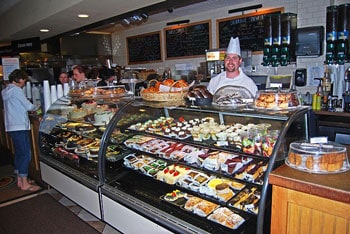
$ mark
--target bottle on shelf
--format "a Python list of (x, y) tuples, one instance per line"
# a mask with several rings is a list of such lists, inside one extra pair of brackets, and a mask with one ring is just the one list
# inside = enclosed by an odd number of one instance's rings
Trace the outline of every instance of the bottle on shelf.
[(329, 69), (327, 67), (325, 68), (324, 77), (322, 79), (322, 94), (323, 98), (322, 107), (323, 110), (327, 110), (328, 108), (328, 101), (329, 95), (332, 95), (332, 81), (331, 81)]
[(312, 109), (318, 111), (316, 110), (321, 110), (321, 92), (322, 88), (321, 84), (322, 82), (322, 78), (315, 78), (313, 79), (319, 80), (319, 85), (318, 85), (316, 93), (313, 95), (312, 102)]

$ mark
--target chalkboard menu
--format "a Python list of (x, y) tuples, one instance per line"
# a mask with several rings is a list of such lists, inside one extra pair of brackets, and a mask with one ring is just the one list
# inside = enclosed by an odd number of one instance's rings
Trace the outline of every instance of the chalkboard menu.
[(238, 16), (217, 20), (218, 37), (218, 48), (227, 48), (231, 37), (239, 37), (240, 41), (240, 45), (242, 50), (246, 50), (259, 51), (263, 50), (264, 42), (264, 16), (271, 14), (281, 14), (285, 8), (278, 8), (255, 13)]
[(160, 31), (149, 33), (146, 34), (129, 37), (127, 38), (127, 42), (128, 60), (129, 64), (141, 63), (154, 62), (160, 61), (162, 60), (161, 53), (161, 38)]
[(211, 21), (203, 21), (195, 23), (166, 28), (164, 29), (165, 33), (166, 43), (166, 58), (170, 59), (174, 58), (185, 57), (197, 57), (205, 55), (205, 50), (210, 49), (211, 41)]

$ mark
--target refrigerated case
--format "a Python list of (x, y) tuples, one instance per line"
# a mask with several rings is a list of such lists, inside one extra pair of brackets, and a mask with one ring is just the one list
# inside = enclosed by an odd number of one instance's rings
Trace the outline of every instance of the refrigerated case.
[[(310, 109), (302, 107), (283, 111), (260, 110), (250, 106), (230, 107), (215, 106), (197, 107), (189, 106), (184, 103), (177, 104), (147, 102), (137, 99), (132, 101), (118, 102), (118, 110), (104, 130), (97, 135), (98, 128), (94, 131), (94, 135), (82, 134), (84, 138), (98, 138), (100, 142), (98, 157), (92, 158), (77, 153), (57, 154), (57, 135), (66, 131), (67, 119), (62, 119), (61, 113), (64, 108), (57, 112), (49, 111), (42, 124), (41, 137), (43, 180), (55, 188), (59, 187), (64, 194), (84, 207), (94, 214), (92, 203), (100, 209), (100, 218), (122, 232), (129, 233), (140, 231), (158, 233), (172, 232), (177, 233), (261, 233), (268, 228), (271, 197), (268, 176), (272, 169), (283, 163), (288, 150), (289, 143), (295, 140), (308, 139), (311, 132)], [(195, 126), (207, 129), (207, 124), (212, 124), (212, 131), (205, 131), (199, 137), (192, 131)], [(268, 137), (256, 139), (256, 137), (270, 136), (277, 131), (276, 141), (270, 140), (266, 150), (260, 143), (268, 143)], [(83, 187), (78, 196), (87, 197), (89, 193), (96, 198), (87, 203), (86, 199), (76, 197), (77, 187)], [(231, 134), (232, 138), (217, 139), (224, 130)], [(262, 130), (252, 136), (247, 134), (250, 128)], [(250, 137), (254, 137), (255, 143), (252, 147)], [(197, 205), (190, 204), (195, 201), (199, 201)]]
[[(86, 103), (90, 103), (94, 100), (90, 98), (84, 97), (79, 98), (66, 96), (61, 98), (52, 104), (44, 116), (39, 128), (40, 162), (40, 167), (42, 180), (78, 204), (97, 217), (101, 218), (99, 191), (101, 181), (99, 173), (97, 156), (79, 154), (78, 150), (76, 146), (71, 145), (70, 139), (76, 137), (82, 140), (89, 139), (98, 144), (103, 135), (103, 129), (106, 126), (95, 125), (93, 119), (94, 112), (86, 112), (85, 118), (73, 119), (69, 117), (68, 113), (73, 110), (80, 108)], [(105, 108), (115, 111), (131, 99), (128, 97), (111, 97), (109, 96), (99, 99), (98, 106), (96, 102), (96, 110), (100, 108)]]

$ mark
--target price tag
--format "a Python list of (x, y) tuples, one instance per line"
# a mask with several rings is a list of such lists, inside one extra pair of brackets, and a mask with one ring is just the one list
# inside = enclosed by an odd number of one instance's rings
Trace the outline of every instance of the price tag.
[(317, 143), (319, 144), (324, 143), (328, 143), (328, 137), (312, 137), (314, 138), (310, 138), (310, 143)]

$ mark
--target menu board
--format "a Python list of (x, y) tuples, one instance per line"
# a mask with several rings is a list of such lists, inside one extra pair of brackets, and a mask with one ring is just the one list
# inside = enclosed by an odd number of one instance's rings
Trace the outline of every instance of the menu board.
[(218, 44), (218, 48), (227, 48), (231, 37), (239, 37), (241, 49), (243, 50), (262, 51), (264, 44), (264, 16), (271, 14), (279, 14), (283, 12), (284, 8), (278, 8), (274, 9), (248, 14), (217, 20), (217, 28), (218, 32), (217, 34), (219, 38), (217, 40)]
[(127, 37), (128, 64), (142, 63), (153, 62), (158, 62), (162, 60), (161, 53), (161, 36), (160, 31), (156, 31), (158, 32), (153, 32), (145, 34), (129, 37)]
[(19, 58), (10, 58), (4, 57), (6, 58), (2, 58), (2, 62), (3, 78), (5, 80), (9, 80), (8, 76), (16, 69), (19, 69), (20, 67), (19, 62)]
[(203, 21), (199, 22), (190, 24), (182, 25), (166, 28), (164, 29), (165, 33), (166, 45), (166, 58), (168, 59), (184, 57), (199, 57), (205, 55), (205, 50), (210, 49), (211, 41), (211, 21)]

